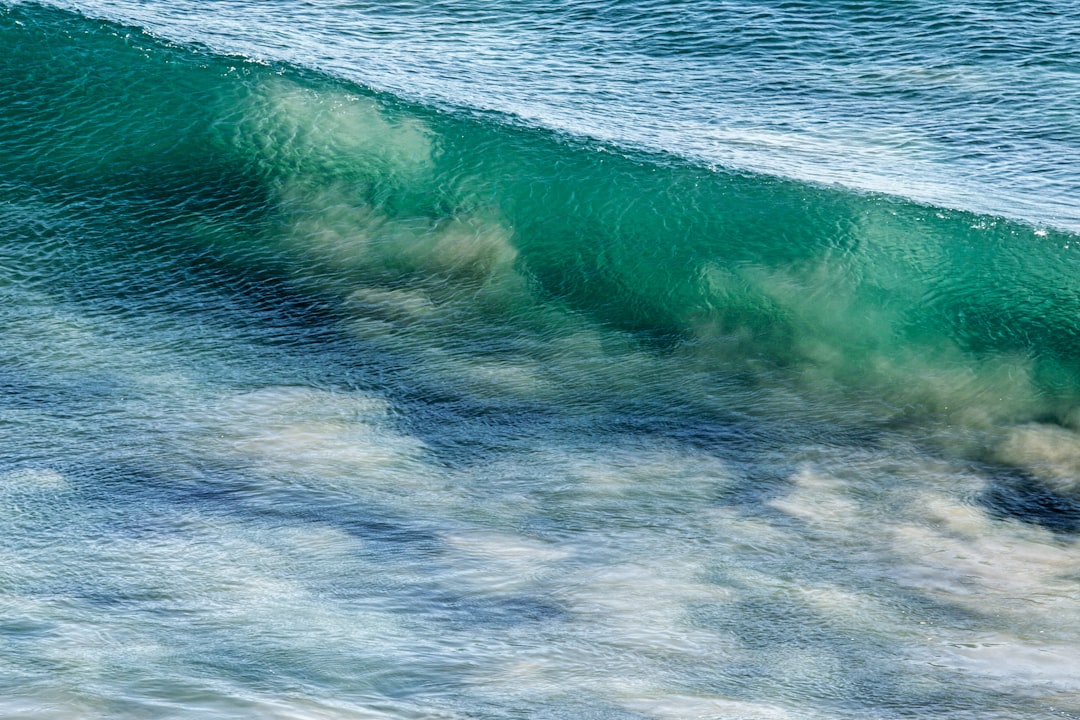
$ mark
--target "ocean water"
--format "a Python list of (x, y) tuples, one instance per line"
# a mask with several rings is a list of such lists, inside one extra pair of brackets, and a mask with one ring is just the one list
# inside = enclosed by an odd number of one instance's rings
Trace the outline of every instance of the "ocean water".
[(203, 0), (29, 3), (0, 0), (0, 717), (123, 718), (749, 720), (1080, 717), (1080, 5), (1074, 3), (721, 0), (349, 2)]

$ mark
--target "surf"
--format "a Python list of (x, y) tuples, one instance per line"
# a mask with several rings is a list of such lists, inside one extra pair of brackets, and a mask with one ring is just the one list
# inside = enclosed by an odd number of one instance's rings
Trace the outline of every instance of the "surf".
[[(269, 66), (155, 41), (131, 30), (52, 10), (19, 8), (6, 13), (5, 104), (14, 132), (4, 139), (6, 177), (54, 198), (79, 196), (183, 236), (184, 251), (332, 298), (341, 311), (437, 324), (439, 315), (466, 314), (456, 334), (471, 334), (480, 353), (491, 323), (540, 327), (541, 337), (560, 333), (544, 325), (585, 318), (719, 376), (758, 376), (891, 407), (893, 416), (926, 412), (1012, 422), (1041, 417), (1068, 424), (1076, 398), (1076, 235), (885, 196), (689, 164), (677, 158), (619, 151), (598, 142), (425, 108), (298, 68)], [(149, 232), (124, 242), (155, 243)]]
[(1068, 666), (1079, 611), (1072, 585), (1079, 517), (1076, 235), (1047, 226), (702, 162), (525, 123), (503, 114), (424, 103), (295, 63), (233, 55), (38, 4), (17, 4), (0, 14), (0, 356), (0, 504), (8, 531), (0, 534), (4, 712), (86, 717), (211, 716), (325, 717), (683, 716), (810, 717), (942, 716), (972, 707), (1014, 718), (1061, 708), (1078, 688)]

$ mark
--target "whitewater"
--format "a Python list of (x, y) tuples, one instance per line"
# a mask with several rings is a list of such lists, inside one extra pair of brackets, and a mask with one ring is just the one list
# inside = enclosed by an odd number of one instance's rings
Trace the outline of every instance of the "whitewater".
[(1080, 189), (1080, 7), (1074, 3), (686, 2), (170, 2), (0, 2), (0, 716), (16, 718), (594, 718), (603, 720), (1080, 717)]

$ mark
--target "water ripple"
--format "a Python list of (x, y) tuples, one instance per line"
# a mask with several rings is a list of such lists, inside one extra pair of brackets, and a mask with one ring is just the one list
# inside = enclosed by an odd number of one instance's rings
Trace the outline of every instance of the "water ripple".
[[(58, 3), (91, 14), (137, 23), (165, 36), (255, 58), (287, 60), (336, 73), (379, 89), (438, 104), (505, 113), (519, 119), (615, 143), (675, 153), (703, 162), (899, 194), (920, 200), (1077, 229), (1080, 219), (1074, 199), (1080, 192), (1075, 156), (1080, 155), (1080, 127), (1072, 110), (1080, 101), (1080, 66), (1074, 49), (1080, 41), (1080, 12), (1067, 0), (1032, 7), (988, 0), (956, 6), (921, 0), (899, 6), (885, 2), (801, 3), (772, 0), (738, 3), (723, 0), (554, 2), (455, 0), (436, 2), (287, 2), (215, 4), (210, 11), (202, 0), (160, 4), (64, 0)], [(214, 14), (212, 26), (198, 21), (204, 11)]]

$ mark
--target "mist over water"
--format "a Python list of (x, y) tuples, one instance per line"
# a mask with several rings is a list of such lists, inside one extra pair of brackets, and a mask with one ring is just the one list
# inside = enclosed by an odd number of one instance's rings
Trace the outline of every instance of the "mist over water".
[[(704, 167), (672, 153), (648, 152), (376, 91), (285, 57), (254, 62), (217, 52), (220, 36), (250, 42), (241, 25), (219, 24), (193, 46), (35, 3), (2, 6), (0, 74), (0, 510), (0, 714), (12, 717), (512, 718), (1016, 718), (1080, 716), (1080, 564), (1077, 236), (1031, 215), (1026, 222), (761, 173)], [(197, 26), (189, 6), (168, 13)], [(253, 23), (256, 41), (277, 26)]]

